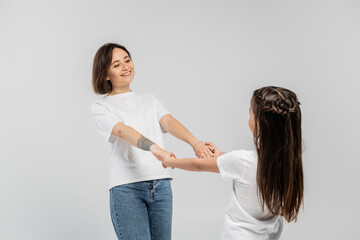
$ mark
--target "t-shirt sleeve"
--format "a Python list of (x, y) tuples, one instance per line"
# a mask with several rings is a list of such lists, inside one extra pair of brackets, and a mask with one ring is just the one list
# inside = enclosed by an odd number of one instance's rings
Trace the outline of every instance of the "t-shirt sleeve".
[[(163, 105), (156, 97), (152, 95), (153, 100), (155, 108), (156, 114), (157, 119), (159, 123), (160, 124), (160, 122), (161, 118), (167, 114), (170, 114), (166, 108)], [(167, 133), (166, 129), (164, 128), (160, 125), (161, 130), (163, 133)]]
[(91, 113), (93, 117), (96, 127), (101, 136), (108, 142), (112, 143), (116, 140), (116, 136), (112, 134), (112, 130), (115, 125), (119, 122), (123, 122), (123, 119), (115, 113), (114, 113), (110, 107), (105, 105), (102, 103), (96, 101), (91, 104)]
[(168, 111), (164, 106), (156, 97), (152, 95), (153, 100), (154, 104), (157, 117), (157, 120), (160, 121), (160, 120), (164, 115), (169, 114), (171, 114)]
[(224, 179), (229, 180), (234, 180), (241, 181), (244, 175), (245, 167), (245, 162), (246, 164), (245, 157), (243, 151), (232, 151), (230, 152), (222, 155), (217, 158), (217, 164), (221, 175)]

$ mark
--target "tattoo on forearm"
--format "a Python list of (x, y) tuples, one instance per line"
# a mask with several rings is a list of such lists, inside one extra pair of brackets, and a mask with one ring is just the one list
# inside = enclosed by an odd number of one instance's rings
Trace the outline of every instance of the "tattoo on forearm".
[(155, 143), (153, 142), (142, 135), (141, 136), (138, 140), (137, 145), (138, 149), (139, 148), (146, 151), (150, 151), (150, 147)]

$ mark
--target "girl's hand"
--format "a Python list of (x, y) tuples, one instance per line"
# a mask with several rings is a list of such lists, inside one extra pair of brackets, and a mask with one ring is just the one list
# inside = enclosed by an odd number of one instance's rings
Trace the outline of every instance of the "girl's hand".
[(193, 146), (193, 148), (195, 153), (197, 157), (202, 158), (206, 158), (213, 157), (214, 155), (214, 147), (211, 145), (205, 145), (207, 144), (201, 141), (197, 143)]

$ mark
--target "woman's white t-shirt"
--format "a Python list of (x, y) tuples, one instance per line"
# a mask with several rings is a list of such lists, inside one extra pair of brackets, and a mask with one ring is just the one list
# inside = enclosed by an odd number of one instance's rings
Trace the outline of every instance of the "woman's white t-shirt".
[(240, 150), (229, 152), (218, 157), (217, 163), (221, 176), (225, 179), (233, 181), (233, 190), (230, 202), (226, 211), (224, 227), (221, 237), (222, 240), (243, 239), (251, 240), (274, 239), (279, 239), (282, 229), (282, 217), (271, 215), (266, 208), (263, 213), (263, 211), (258, 199), (256, 175), (257, 171), (257, 154), (253, 151)]
[(132, 92), (119, 94), (110, 96), (104, 96), (92, 102), (91, 107), (91, 112), (98, 131), (103, 138), (111, 144), (111, 154), (109, 166), (109, 189), (115, 186), (136, 182), (150, 180), (166, 178), (171, 178), (168, 170), (163, 168), (160, 162), (152, 155), (150, 151), (145, 151), (131, 145), (124, 140), (112, 134), (112, 129), (116, 123), (121, 122), (135, 129), (141, 134), (163, 148), (164, 148), (163, 134), (165, 130), (161, 128), (159, 121), (165, 115), (169, 113), (157, 98), (150, 94), (146, 93), (139, 94)]

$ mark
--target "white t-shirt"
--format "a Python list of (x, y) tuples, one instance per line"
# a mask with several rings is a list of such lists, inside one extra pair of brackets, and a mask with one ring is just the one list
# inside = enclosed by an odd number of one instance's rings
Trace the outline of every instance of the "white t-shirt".
[(221, 237), (222, 240), (241, 239), (253, 240), (268, 239), (279, 239), (282, 229), (282, 217), (271, 215), (266, 208), (263, 213), (259, 200), (257, 192), (257, 183), (256, 179), (257, 167), (257, 154), (253, 151), (240, 150), (229, 152), (218, 157), (217, 163), (221, 176), (225, 179), (233, 181), (233, 190), (230, 202), (226, 211), (224, 227)]
[(168, 170), (163, 168), (160, 161), (149, 151), (145, 151), (131, 145), (124, 140), (112, 134), (112, 130), (115, 124), (119, 122), (124, 122), (127, 126), (131, 126), (141, 134), (164, 149), (163, 133), (165, 130), (161, 128), (159, 121), (165, 115), (169, 113), (157, 98), (150, 94), (145, 93), (141, 94), (130, 92), (125, 93), (109, 96), (104, 96), (92, 102), (91, 107), (91, 112), (98, 131), (103, 138), (111, 144), (111, 154), (109, 166), (109, 189), (115, 186), (136, 182), (143, 181), (166, 178), (171, 178)]

